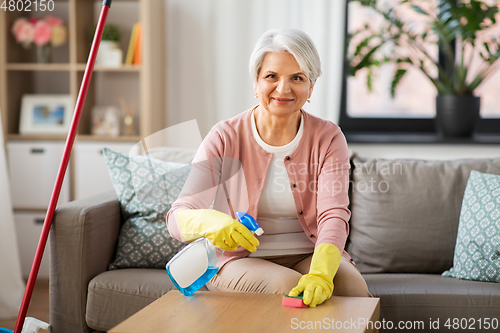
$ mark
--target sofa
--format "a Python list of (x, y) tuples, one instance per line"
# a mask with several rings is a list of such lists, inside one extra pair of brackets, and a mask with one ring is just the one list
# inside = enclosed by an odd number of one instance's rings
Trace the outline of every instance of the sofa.
[[(346, 247), (367, 282), (370, 292), (381, 300), (380, 332), (388, 332), (398, 328), (439, 332), (452, 331), (456, 332), (481, 331), (490, 332), (500, 319), (500, 287), (498, 283), (459, 279), (440, 275), (452, 267), (464, 192), (471, 170), (500, 175), (500, 159), (438, 161), (365, 159), (354, 154), (351, 158), (350, 192), (351, 228)], [(150, 268), (107, 269), (114, 259), (123, 216), (117, 196), (113, 191), (96, 196), (64, 204), (57, 209), (50, 234), (50, 317), (54, 333), (105, 332), (169, 291), (175, 288), (164, 269)], [(490, 322), (490, 329), (485, 329), (485, 321)]]

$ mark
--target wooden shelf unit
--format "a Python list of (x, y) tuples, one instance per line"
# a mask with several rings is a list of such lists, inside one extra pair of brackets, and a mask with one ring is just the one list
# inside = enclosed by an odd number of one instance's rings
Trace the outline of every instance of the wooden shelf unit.
[[(19, 125), (21, 102), (23, 94), (70, 94), (76, 102), (93, 38), (91, 32), (98, 19), (102, 1), (82, 0), (57, 0), (54, 12), (18, 12), (0, 11), (0, 108), (6, 141), (30, 139), (35, 140), (65, 140), (67, 136), (29, 136), (25, 138), (19, 134)], [(165, 89), (164, 14), (163, 1), (149, 0), (114, 0), (106, 22), (120, 26), (122, 33), (120, 45), (125, 59), (131, 31), (134, 24), (140, 20), (142, 27), (142, 65), (123, 65), (119, 67), (105, 67), (96, 65), (82, 115), (79, 128), (79, 139), (85, 140), (118, 141), (134, 141), (163, 129), (166, 125), (164, 93)], [(31, 16), (41, 17), (51, 15), (62, 18), (69, 31), (68, 41), (63, 45), (52, 49), (54, 63), (41, 64), (35, 63), (35, 46), (25, 49), (16, 42), (11, 30), (13, 22), (20, 17)], [(134, 98), (138, 101), (137, 114), (138, 136), (113, 138), (93, 137), (91, 133), (91, 110), (94, 105), (119, 105), (118, 99), (121, 95), (129, 99)]]

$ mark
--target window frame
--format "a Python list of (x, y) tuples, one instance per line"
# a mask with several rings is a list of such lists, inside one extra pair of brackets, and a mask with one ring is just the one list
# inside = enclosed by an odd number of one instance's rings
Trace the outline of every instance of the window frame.
[[(343, 131), (346, 135), (350, 133), (397, 134), (431, 134), (438, 135), (438, 131), (435, 118), (404, 118), (382, 117), (352, 117), (347, 114), (347, 82), (348, 76), (347, 46), (344, 41), (344, 53), (342, 76), (341, 95), (340, 103), (339, 124)], [(477, 123), (474, 134), (495, 134), (500, 136), (500, 117), (498, 118), (480, 118)], [(345, 42), (348, 32), (348, 8), (351, 0), (345, 0), (344, 40)], [(440, 62), (444, 62), (445, 60), (440, 51)]]

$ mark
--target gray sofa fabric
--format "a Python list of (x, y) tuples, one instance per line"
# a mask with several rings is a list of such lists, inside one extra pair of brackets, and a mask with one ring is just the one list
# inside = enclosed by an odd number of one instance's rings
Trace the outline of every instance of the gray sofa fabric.
[[(122, 269), (103, 272), (90, 281), (88, 289), (88, 293), (86, 313), (86, 322), (89, 327), (96, 330), (105, 331), (117, 325), (124, 320), (148, 305), (171, 290), (175, 288), (169, 277), (165, 270), (157, 269)], [(204, 291), (209, 290), (205, 287), (201, 287)]]
[(478, 159), (443, 161), (363, 159), (354, 155), (353, 159), (351, 200), (350, 241), (346, 248), (362, 273), (396, 272), (401, 273), (441, 273), (452, 266), (462, 200), (467, 181), (471, 170), (500, 175), (500, 160)]
[[(459, 332), (470, 332), (471, 330), (448, 329), (444, 326), (447, 320), (456, 318), (462, 320), (462, 318), (473, 319), (498, 318), (500, 311), (500, 286), (496, 283), (469, 281), (446, 277), (436, 274), (410, 274), (378, 273), (376, 274), (363, 274), (372, 294), (381, 299), (381, 317), (388, 321), (392, 321), (396, 326), (400, 320), (410, 322), (423, 321), (426, 329), (420, 331), (444, 332), (448, 331)], [(429, 320), (435, 321), (439, 320), (440, 330), (430, 330)], [(476, 321), (474, 331), (481, 332)], [(472, 320), (467, 324), (473, 324)]]
[(70, 333), (82, 333), (91, 331), (85, 320), (88, 286), (90, 281), (99, 274), (107, 270), (108, 265), (114, 258), (118, 235), (121, 223), (120, 206), (113, 191), (108, 193), (82, 200), (71, 202), (60, 207), (56, 211), (53, 221), (50, 234), (50, 283), (49, 287), (50, 319), (53, 332)]

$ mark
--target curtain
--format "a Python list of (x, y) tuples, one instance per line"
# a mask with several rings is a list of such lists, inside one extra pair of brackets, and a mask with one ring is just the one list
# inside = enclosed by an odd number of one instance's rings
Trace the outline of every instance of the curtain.
[(15, 230), (13, 212), (10, 195), (10, 190), (7, 171), (7, 166), (4, 145), (4, 139), (2, 121), (0, 116), (0, 215), (0, 319), (9, 318), (15, 318), (18, 313), (23, 296), (25, 286), (22, 277), (17, 240)]
[(166, 73), (167, 91), (166, 95), (167, 117), (167, 127), (195, 118), (198, 122), (202, 135), (205, 136), (213, 125), (219, 121), (232, 117), (258, 104), (254, 98), (253, 83), (248, 71), (248, 63), (250, 55), (257, 40), (266, 30), (280, 28), (297, 28), (306, 32), (314, 41), (321, 57), (323, 74), (316, 83), (310, 104), (306, 103), (305, 110), (322, 118), (337, 122), (339, 113), (342, 77), (345, 10), (345, 0), (165, 0), (167, 39), (166, 48), (167, 60)]

